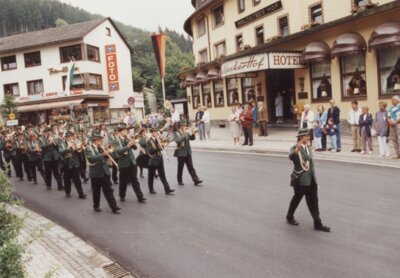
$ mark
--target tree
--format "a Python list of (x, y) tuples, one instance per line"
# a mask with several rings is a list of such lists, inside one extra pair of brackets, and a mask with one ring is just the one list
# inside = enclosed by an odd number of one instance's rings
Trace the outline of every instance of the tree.
[(63, 19), (59, 18), (55, 21), (55, 23), (56, 27), (67, 26), (68, 24), (68, 22)]
[(18, 114), (17, 107), (16, 98), (12, 95), (5, 95), (3, 101), (3, 102), (0, 107), (0, 108), (3, 118), (4, 119), (8, 118), (8, 115), (12, 113), (16, 115), (17, 119), (18, 118)]
[(141, 71), (138, 69), (133, 68), (132, 72), (133, 86), (135, 92), (142, 92), (145, 86), (146, 82), (146, 81), (141, 75)]

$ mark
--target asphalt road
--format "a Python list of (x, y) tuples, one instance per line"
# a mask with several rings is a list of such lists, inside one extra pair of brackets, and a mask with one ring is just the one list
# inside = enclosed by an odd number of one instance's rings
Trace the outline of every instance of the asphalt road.
[[(295, 218), (300, 222), (299, 228), (285, 224), (285, 216), (292, 192), (288, 184), (291, 165), (288, 159), (263, 156), (227, 154), (201, 152), (194, 154), (194, 163), (200, 177), (205, 180), (204, 186), (195, 188), (185, 172), (185, 186), (176, 186), (176, 163), (174, 159), (166, 164), (168, 181), (178, 190), (174, 196), (164, 196), (160, 181), (156, 183), (157, 196), (148, 196), (147, 181), (141, 178), (142, 188), (148, 200), (147, 204), (138, 204), (130, 188), (126, 203), (121, 203), (122, 215), (112, 215), (102, 196), (102, 213), (93, 213), (91, 199), (79, 200), (74, 190), (72, 199), (66, 199), (62, 192), (45, 190), (44, 186), (16, 182), (17, 193), (24, 198), (26, 206), (58, 223), (96, 246), (141, 277), (183, 278), (266, 277), (342, 277), (360, 278), (373, 277), (400, 277), (400, 187), (398, 170), (393, 169), (328, 162), (317, 162), (317, 173), (320, 185), (320, 209), (323, 222), (332, 227), (332, 233), (328, 234), (314, 231), (311, 219), (303, 199)], [(90, 194), (90, 186), (86, 185), (85, 190)]]

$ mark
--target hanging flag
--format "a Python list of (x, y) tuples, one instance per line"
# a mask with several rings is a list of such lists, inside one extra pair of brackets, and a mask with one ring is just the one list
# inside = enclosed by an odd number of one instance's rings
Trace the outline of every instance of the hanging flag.
[(64, 90), (65, 95), (71, 95), (71, 88), (73, 84), (75, 69), (75, 62), (71, 62), (70, 68), (69, 68), (67, 77), (65, 83), (65, 92)]
[(166, 34), (161, 33), (152, 35), (152, 43), (160, 73), (161, 80), (162, 79), (164, 79), (165, 73), (166, 55), (165, 57), (166, 45), (166, 38), (167, 38)]

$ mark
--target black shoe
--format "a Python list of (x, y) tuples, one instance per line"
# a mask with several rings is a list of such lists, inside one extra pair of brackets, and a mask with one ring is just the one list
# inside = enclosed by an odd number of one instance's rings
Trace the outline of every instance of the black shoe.
[(351, 152), (357, 152), (357, 150), (356, 149), (352, 149)]
[(178, 185), (183, 186), (184, 186), (184, 183), (182, 182), (178, 182)]
[(331, 151), (332, 149), (333, 148), (328, 148), (328, 151)]
[(321, 149), (322, 152), (325, 152), (326, 150), (326, 148)]
[(173, 192), (174, 194), (175, 190), (173, 189), (168, 189), (170, 190), (166, 191), (166, 195), (172, 195)]
[(86, 199), (87, 197), (87, 195), (85, 194), (81, 194), (80, 196), (79, 194), (79, 199)]
[(249, 145), (245, 143), (243, 144), (241, 145), (244, 146)]
[(63, 191), (64, 189), (64, 187), (58, 187), (58, 191)]
[(336, 150), (337, 154), (338, 153), (342, 151), (339, 149)]
[(120, 214), (119, 210), (121, 210), (121, 208), (117, 207), (113, 209), (112, 208), (112, 213), (115, 214)]
[(299, 225), (299, 222), (294, 219), (296, 218), (290, 218), (292, 219), (287, 219), (287, 223), (290, 225), (297, 226)]
[(249, 146), (253, 146), (252, 142), (250, 145), (249, 143)]
[(24, 178), (20, 177), (19, 180), (20, 181), (24, 181)]
[(125, 202), (126, 200), (126, 199), (121, 197), (120, 200), (121, 202)]
[(100, 212), (103, 211), (99, 208), (94, 208), (94, 211), (96, 212)]
[(153, 190), (154, 191), (150, 191), (150, 194), (157, 194), (157, 192)]
[(113, 181), (114, 186), (115, 185), (118, 185), (118, 181), (116, 180), (117, 181)]
[(359, 153), (363, 151), (361, 149), (357, 149), (357, 153), (358, 151)]
[(70, 194), (66, 194), (66, 198), (70, 198), (72, 196)]
[(200, 184), (204, 182), (201, 180), (197, 180), (196, 182), (195, 180), (195, 184), (194, 182), (195, 186), (201, 185)]
[(331, 232), (331, 228), (327, 226), (325, 226), (321, 224), (322, 225), (315, 226), (315, 230), (325, 232)]
[(138, 202), (143, 204), (146, 203), (146, 199), (144, 198), (140, 199), (139, 198)]

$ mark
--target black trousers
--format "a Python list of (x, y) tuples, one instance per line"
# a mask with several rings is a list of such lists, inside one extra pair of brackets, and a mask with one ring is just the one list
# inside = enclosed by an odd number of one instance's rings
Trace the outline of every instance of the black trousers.
[(78, 157), (80, 166), (79, 171), (80, 176), (85, 182), (87, 179), (87, 165), (85, 156), (83, 152), (81, 153), (80, 153)]
[(5, 163), (4, 170), (7, 169), (7, 174), (10, 178), (11, 176), (11, 163), (13, 166), (15, 170), (15, 158), (13, 157), (8, 157), (6, 158), (5, 159)]
[(318, 186), (314, 183), (310, 186), (298, 186), (294, 187), (294, 195), (290, 203), (287, 215), (287, 219), (294, 219), (294, 214), (304, 195), (305, 196), (307, 205), (311, 215), (314, 221), (314, 226), (318, 226), (322, 225), (320, 217), (318, 199)]
[(249, 145), (247, 144), (252, 145), (253, 143), (253, 134), (252, 127), (243, 127), (243, 131), (245, 139), (244, 144), (245, 145)]
[(117, 204), (114, 196), (111, 182), (109, 176), (104, 176), (106, 177), (98, 178), (91, 178), (91, 184), (93, 196), (93, 207), (95, 208), (99, 208), (100, 204), (101, 191), (103, 191), (103, 193), (109, 206), (112, 210), (117, 208)]
[(46, 179), (45, 179), (47, 188), (52, 186), (52, 175), (53, 175), (57, 183), (59, 189), (63, 188), (62, 187), (62, 183), (61, 176), (59, 170), (59, 164), (58, 160), (54, 160), (50, 161), (44, 161), (44, 165), (45, 175)]
[(16, 177), (22, 179), (24, 177), (23, 164), (23, 159), (20, 157), (16, 157), (14, 160), (14, 168), (16, 173)]
[(327, 148), (327, 135), (323, 133), (322, 136), (322, 140), (321, 138), (322, 143), (322, 147), (325, 151)]
[(164, 187), (165, 192), (168, 193), (170, 189), (170, 187), (166, 178), (165, 173), (164, 164), (163, 160), (161, 160), (161, 164), (158, 166), (149, 166), (148, 171), (148, 187), (150, 192), (154, 191), (154, 181), (156, 170)]
[(259, 123), (258, 121), (259, 131), (259, 136), (268, 136), (267, 123), (266, 121), (260, 121)]
[(71, 183), (73, 182), (78, 193), (80, 197), (84, 194), (80, 177), (80, 168), (76, 168), (74, 167), (70, 169), (71, 168), (64, 167), (63, 170), (64, 176), (63, 174), (64, 182), (64, 187), (65, 193), (69, 195), (71, 192)]
[(193, 181), (195, 182), (199, 180), (199, 179), (193, 166), (193, 162), (192, 157), (190, 154), (189, 156), (183, 157), (178, 157), (178, 168), (177, 177), (178, 183), (181, 183), (182, 181), (183, 171), (185, 164), (186, 164), (188, 171), (191, 176)]
[(46, 179), (45, 174), (44, 172), (42, 160), (36, 160), (34, 161), (29, 161), (30, 177), (34, 180), (32, 181), (37, 182), (37, 172), (38, 170), (45, 182)]
[(116, 165), (112, 164), (112, 181), (115, 183), (119, 182), (118, 181), (118, 167), (117, 169)]
[(126, 168), (120, 168), (119, 171), (119, 194), (120, 198), (124, 199), (126, 197), (126, 193), (128, 184), (131, 184), (136, 195), (138, 199), (139, 200), (143, 199), (143, 194), (140, 187), (140, 184), (137, 178), (137, 166), (132, 164), (130, 164), (132, 165)]

